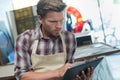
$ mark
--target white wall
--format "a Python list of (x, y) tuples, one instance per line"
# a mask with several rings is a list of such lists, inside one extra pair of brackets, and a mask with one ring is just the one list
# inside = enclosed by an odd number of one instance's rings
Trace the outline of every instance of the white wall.
[(4, 27), (5, 28), (7, 29), (9, 34), (10, 34), (12, 40), (12, 36), (11, 31), (10, 29), (8, 20), (7, 15), (6, 13), (14, 8), (12, 8), (12, 4), (11, 0), (0, 0), (0, 22), (3, 22), (1, 23), (5, 25), (6, 26), (1, 26), (0, 28)]

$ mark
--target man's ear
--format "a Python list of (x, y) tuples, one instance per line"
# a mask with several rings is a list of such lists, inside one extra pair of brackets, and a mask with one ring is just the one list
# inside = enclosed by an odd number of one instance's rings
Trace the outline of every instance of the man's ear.
[(38, 22), (42, 24), (42, 17), (39, 15), (37, 18)]

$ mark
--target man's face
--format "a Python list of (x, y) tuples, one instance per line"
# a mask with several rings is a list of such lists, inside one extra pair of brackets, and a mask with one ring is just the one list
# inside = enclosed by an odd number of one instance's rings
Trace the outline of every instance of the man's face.
[(53, 36), (58, 36), (60, 31), (61, 31), (63, 24), (64, 17), (63, 12), (54, 12), (52, 11), (48, 13), (47, 14), (45, 18), (40, 18), (42, 26), (42, 31), (44, 36), (48, 37)]

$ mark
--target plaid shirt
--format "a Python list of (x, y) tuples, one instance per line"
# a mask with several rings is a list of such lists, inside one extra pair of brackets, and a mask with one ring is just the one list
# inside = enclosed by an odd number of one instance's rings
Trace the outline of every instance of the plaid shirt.
[[(24, 73), (28, 71), (31, 71), (32, 70), (31, 55), (33, 47), (33, 45), (32, 47), (34, 41), (36, 40), (40, 40), (39, 41), (36, 53), (40, 55), (48, 55), (57, 53), (62, 52), (63, 52), (63, 47), (62, 42), (60, 36), (52, 38), (44, 38), (42, 33), (40, 27), (36, 27), (36, 28), (32, 30), (28, 30), (19, 35), (16, 40), (15, 49), (15, 74), (16, 78), (18, 78)], [(66, 62), (71, 62), (73, 61), (72, 57), (74, 53), (76, 47), (76, 43), (74, 35), (69, 32), (63, 31), (65, 32), (61, 32), (63, 37), (65, 41), (66, 49), (67, 53), (67, 57)]]

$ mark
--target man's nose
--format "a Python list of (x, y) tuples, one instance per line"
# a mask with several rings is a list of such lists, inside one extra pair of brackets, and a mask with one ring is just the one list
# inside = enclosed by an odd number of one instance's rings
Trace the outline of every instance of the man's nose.
[(61, 28), (63, 24), (62, 22), (58, 21), (56, 24), (57, 29), (58, 28)]

